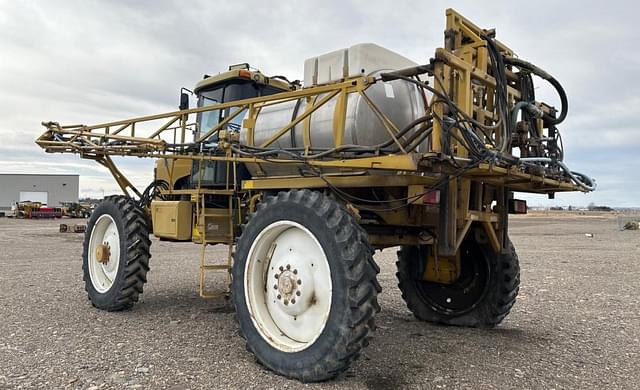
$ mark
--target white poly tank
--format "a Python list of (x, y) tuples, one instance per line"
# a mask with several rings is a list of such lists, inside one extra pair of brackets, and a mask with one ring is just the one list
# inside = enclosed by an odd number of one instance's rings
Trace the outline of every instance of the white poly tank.
[[(361, 76), (374, 76), (380, 73), (418, 65), (394, 52), (372, 44), (360, 44), (347, 49), (337, 51), (309, 59), (305, 63), (305, 88), (311, 84), (335, 82), (348, 77)], [(425, 115), (424, 101), (418, 87), (402, 79), (388, 82), (378, 82), (366, 89), (365, 93), (370, 99), (394, 124), (400, 130), (416, 119)], [(388, 131), (361, 96), (357, 93), (351, 93), (348, 100), (343, 144), (367, 146), (377, 145), (391, 139)], [(257, 147), (271, 137), (274, 133), (305, 111), (305, 99), (264, 107), (257, 116), (254, 139)], [(334, 148), (333, 131), (333, 119), (337, 96), (311, 114), (310, 137), (312, 148)], [(304, 120), (294, 128), (292, 133), (283, 135), (280, 139), (270, 145), (269, 148), (282, 148), (303, 147)], [(241, 142), (246, 143), (246, 130), (241, 135)], [(251, 173), (255, 175), (257, 167), (248, 166)], [(267, 172), (271, 174), (285, 174), (285, 172)]]

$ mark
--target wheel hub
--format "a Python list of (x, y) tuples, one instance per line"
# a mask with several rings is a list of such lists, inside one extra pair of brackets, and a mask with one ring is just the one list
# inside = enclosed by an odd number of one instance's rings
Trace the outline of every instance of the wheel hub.
[(110, 252), (110, 248), (109, 244), (105, 242), (105, 243), (98, 245), (96, 249), (96, 257), (97, 261), (101, 263), (106, 265), (109, 261), (111, 253)]
[(286, 296), (290, 296), (296, 288), (296, 278), (293, 273), (289, 271), (284, 271), (278, 278), (278, 290), (281, 295)]
[[(304, 264), (305, 262), (287, 255), (284, 260), (275, 270), (273, 277), (277, 280), (273, 287), (276, 301), (281, 310), (290, 316), (297, 316), (305, 312), (310, 307), (310, 298), (314, 291), (311, 274), (312, 270), (308, 266)], [(307, 275), (307, 283), (303, 285), (303, 275)]]
[(274, 276), (278, 283), (274, 285), (274, 289), (278, 292), (276, 298), (286, 306), (290, 304), (295, 305), (297, 301), (299, 304), (299, 298), (302, 293), (301, 289), (302, 279), (298, 277), (298, 268), (292, 268), (290, 264), (285, 265), (287, 266), (280, 266), (279, 269), (280, 272), (275, 274)]

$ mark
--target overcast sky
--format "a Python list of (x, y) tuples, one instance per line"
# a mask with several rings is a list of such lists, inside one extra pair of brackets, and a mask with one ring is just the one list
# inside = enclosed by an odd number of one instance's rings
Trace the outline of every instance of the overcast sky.
[[(268, 74), (285, 74), (291, 79), (302, 78), (304, 58), (363, 42), (374, 42), (424, 64), (438, 47), (442, 46), (446, 7), (453, 7), (484, 28), (496, 28), (499, 39), (513, 48), (520, 57), (540, 65), (562, 82), (569, 96), (569, 116), (561, 126), (565, 149), (565, 162), (573, 169), (596, 177), (599, 188), (594, 194), (558, 194), (553, 202), (540, 195), (527, 197), (530, 204), (586, 205), (591, 202), (619, 206), (640, 206), (640, 134), (637, 117), (640, 112), (640, 45), (636, 37), (638, 6), (632, 1), (529, 2), (427, 1), (327, 1), (309, 2), (229, 1), (18, 1), (0, 0), (0, 173), (80, 173), (81, 195), (99, 196), (117, 192), (117, 186), (103, 167), (72, 155), (48, 155), (33, 143), (43, 129), (39, 122), (51, 120), (69, 124), (90, 124), (175, 110), (180, 87), (192, 87), (205, 73), (212, 74), (225, 70), (229, 64), (248, 62)], [(135, 158), (121, 160), (123, 170), (142, 188), (152, 177), (151, 163)], [(559, 106), (557, 99), (545, 85), (537, 92)]]

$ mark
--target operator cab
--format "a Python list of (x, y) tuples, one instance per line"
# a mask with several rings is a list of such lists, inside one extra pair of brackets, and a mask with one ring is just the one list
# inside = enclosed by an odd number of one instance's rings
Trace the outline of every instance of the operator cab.
[[(295, 85), (290, 83), (285, 79), (277, 76), (271, 78), (264, 76), (259, 70), (251, 70), (248, 63), (230, 66), (228, 71), (214, 76), (205, 75), (204, 79), (197, 84), (194, 91), (197, 97), (197, 107), (201, 107), (256, 97), (276, 94), (294, 89)], [(207, 161), (200, 162), (194, 160), (192, 168), (191, 186), (225, 186), (227, 178), (227, 162)], [(237, 109), (237, 106), (225, 109), (202, 112), (197, 114), (196, 123), (195, 141), (212, 129)], [(242, 122), (246, 114), (246, 109), (225, 125), (224, 129), (239, 132), (242, 126)], [(238, 180), (248, 179), (250, 176), (245, 167), (240, 164), (237, 171)], [(218, 139), (217, 133), (205, 140), (205, 145), (213, 145)]]
[[(250, 69), (249, 63), (229, 66), (229, 71), (213, 76), (205, 75), (203, 80), (198, 83), (194, 90), (198, 100), (197, 107), (201, 107), (256, 97), (270, 95), (291, 90), (294, 86), (279, 78), (270, 78), (265, 76), (259, 71)], [(197, 126), (196, 139), (214, 127), (237, 108), (233, 107), (222, 110), (209, 111), (197, 114)], [(246, 112), (242, 112), (227, 124), (226, 129), (239, 131)], [(216, 140), (218, 136), (214, 135), (212, 141)]]

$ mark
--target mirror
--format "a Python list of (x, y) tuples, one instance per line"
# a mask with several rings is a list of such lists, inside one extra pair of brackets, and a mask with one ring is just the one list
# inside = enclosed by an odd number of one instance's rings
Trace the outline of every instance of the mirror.
[(185, 110), (189, 108), (189, 94), (185, 92), (181, 92), (180, 97), (179, 111), (180, 110)]

